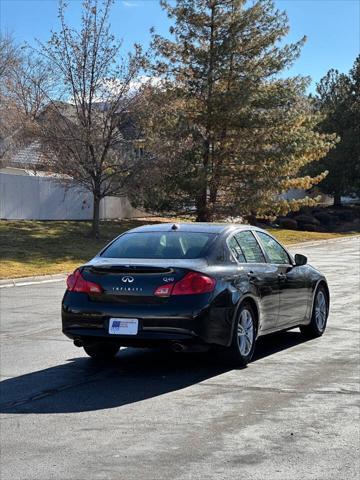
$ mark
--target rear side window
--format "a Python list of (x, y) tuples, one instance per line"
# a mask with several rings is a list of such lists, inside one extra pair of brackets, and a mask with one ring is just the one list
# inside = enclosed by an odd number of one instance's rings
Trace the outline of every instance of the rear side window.
[(139, 258), (162, 259), (189, 259), (200, 258), (205, 255), (208, 248), (217, 235), (210, 233), (170, 231), (172, 232), (142, 232), (126, 233), (113, 242), (100, 256), (110, 258)]
[(290, 262), (289, 256), (282, 246), (278, 242), (268, 235), (262, 232), (257, 232), (264, 249), (269, 258), (271, 263), (278, 264), (289, 264)]
[(244, 256), (240, 246), (235, 237), (234, 235), (233, 238), (232, 236), (228, 242), (228, 245), (233, 255), (239, 263), (245, 263), (246, 261), (245, 256)]
[(261, 249), (255, 237), (251, 231), (243, 231), (235, 234), (235, 237), (245, 257), (246, 262), (251, 263), (266, 263), (265, 259)]

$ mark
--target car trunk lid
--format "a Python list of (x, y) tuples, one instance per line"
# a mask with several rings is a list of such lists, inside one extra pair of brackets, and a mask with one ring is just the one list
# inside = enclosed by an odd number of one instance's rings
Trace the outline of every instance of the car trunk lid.
[(145, 261), (139, 262), (125, 263), (118, 261), (121, 259), (115, 259), (111, 262), (109, 258), (103, 263), (101, 258), (85, 265), (82, 269), (82, 276), (87, 280), (102, 286), (103, 293), (92, 297), (93, 301), (104, 302), (111, 302), (131, 304), (155, 304), (164, 302), (166, 299), (155, 296), (154, 293), (159, 286), (176, 282), (183, 278), (188, 271), (195, 269), (197, 270), (204, 266), (204, 261), (196, 262), (192, 262), (180, 260), (168, 261), (161, 261), (156, 264)]

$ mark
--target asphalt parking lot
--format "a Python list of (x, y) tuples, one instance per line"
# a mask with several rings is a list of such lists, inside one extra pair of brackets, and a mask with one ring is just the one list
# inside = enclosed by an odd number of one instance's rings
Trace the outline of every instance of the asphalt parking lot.
[(64, 286), (63, 282), (1, 289), (1, 382), (0, 386), (1, 442), (0, 479), (85, 480), (99, 479), (124, 480), (194, 479), (305, 480), (357, 479), (360, 471), (359, 438), (359, 366), (360, 246), (359, 237), (348, 240), (301, 247), (296, 250), (309, 256), (309, 262), (323, 271), (328, 279), (332, 300), (328, 329), (321, 339), (305, 341), (297, 330), (265, 338), (259, 342), (255, 359), (246, 369), (226, 370), (211, 356), (198, 354), (167, 354), (152, 350), (122, 350), (112, 365), (99, 368), (60, 333), (60, 304)]

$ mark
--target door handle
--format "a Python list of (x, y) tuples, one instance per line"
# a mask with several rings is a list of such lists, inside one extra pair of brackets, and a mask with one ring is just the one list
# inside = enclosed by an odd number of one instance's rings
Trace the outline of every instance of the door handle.
[(247, 275), (249, 279), (250, 283), (255, 283), (259, 281), (259, 277), (256, 276), (253, 271), (249, 271), (247, 274)]

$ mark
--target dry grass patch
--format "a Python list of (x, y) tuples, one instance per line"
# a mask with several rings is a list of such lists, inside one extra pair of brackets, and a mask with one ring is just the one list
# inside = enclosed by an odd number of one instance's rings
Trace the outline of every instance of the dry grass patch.
[(319, 232), (297, 231), (294, 230), (276, 229), (271, 228), (267, 230), (278, 239), (282, 243), (285, 245), (289, 245), (297, 243), (310, 242), (322, 240), (328, 240), (332, 239), (343, 238), (349, 236), (355, 235), (355, 233), (341, 233)]
[[(1, 254), (0, 271), (0, 278), (11, 278), (68, 272), (90, 259), (109, 241), (124, 231), (148, 223), (156, 223), (174, 221), (177, 219), (151, 218), (136, 219), (102, 222), (101, 227), (102, 238), (98, 240), (89, 237), (91, 222), (71, 221), (0, 221), (0, 250)], [(269, 230), (282, 242), (288, 245), (294, 243), (343, 237), (343, 234), (305, 232), (275, 229)]]

